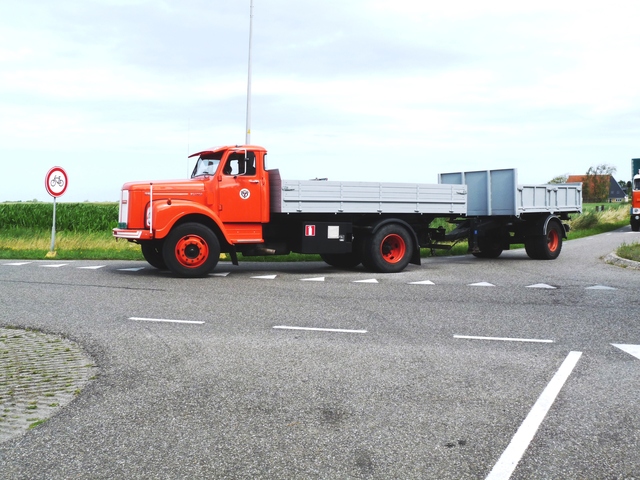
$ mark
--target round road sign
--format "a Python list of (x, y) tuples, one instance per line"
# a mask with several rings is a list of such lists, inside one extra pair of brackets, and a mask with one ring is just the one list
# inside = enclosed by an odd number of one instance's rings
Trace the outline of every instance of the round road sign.
[(47, 174), (45, 178), (45, 186), (47, 191), (51, 196), (55, 197), (59, 197), (63, 195), (66, 190), (68, 182), (67, 175), (65, 171), (60, 167), (57, 166), (50, 169)]

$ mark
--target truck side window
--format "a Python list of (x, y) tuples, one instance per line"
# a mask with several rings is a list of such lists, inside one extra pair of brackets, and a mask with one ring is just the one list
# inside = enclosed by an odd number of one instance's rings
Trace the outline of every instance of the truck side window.
[(223, 169), (223, 173), (226, 175), (244, 175), (253, 176), (256, 174), (255, 157), (255, 152), (248, 152), (245, 159), (244, 155), (236, 157), (230, 157)]
[(247, 157), (245, 160), (245, 175), (255, 176), (256, 172), (256, 168), (255, 161), (256, 163), (255, 153), (253, 152), (247, 152)]

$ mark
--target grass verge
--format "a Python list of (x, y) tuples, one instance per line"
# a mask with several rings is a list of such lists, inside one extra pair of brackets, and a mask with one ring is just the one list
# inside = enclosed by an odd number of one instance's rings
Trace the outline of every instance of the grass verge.
[[(144, 260), (139, 245), (125, 241), (116, 241), (109, 230), (96, 232), (60, 231), (56, 233), (55, 258), (61, 260)], [(26, 259), (33, 260), (46, 258), (51, 245), (51, 231), (44, 229), (18, 228), (0, 229), (0, 259)], [(628, 204), (608, 204), (605, 211), (596, 211), (597, 204), (584, 204), (584, 214), (574, 216), (568, 223), (571, 227), (568, 240), (604, 233), (629, 225), (629, 211)], [(242, 261), (265, 262), (283, 262), (320, 261), (319, 255), (290, 254), (281, 256), (251, 257), (239, 257)], [(467, 253), (467, 244), (465, 240), (453, 245), (450, 250), (436, 250), (422, 249), (421, 257), (462, 255)], [(636, 260), (640, 254), (640, 244), (622, 245), (617, 254), (622, 257)], [(511, 249), (522, 247), (512, 244)]]

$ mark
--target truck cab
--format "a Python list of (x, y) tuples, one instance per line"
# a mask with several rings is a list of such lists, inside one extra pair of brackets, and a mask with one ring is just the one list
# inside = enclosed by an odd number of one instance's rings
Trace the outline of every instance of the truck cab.
[(632, 196), (631, 200), (632, 202), (630, 214), (630, 223), (632, 231), (640, 231), (640, 170), (633, 178), (632, 183)]
[(230, 252), (235, 262), (235, 250), (232, 246), (238, 244), (259, 244), (263, 242), (262, 225), (270, 221), (269, 196), (269, 176), (265, 169), (266, 149), (256, 146), (221, 146), (193, 154), (197, 159), (190, 179), (153, 182), (131, 182), (124, 184), (121, 194), (118, 225), (113, 231), (114, 237), (140, 243), (145, 259), (156, 268), (166, 268), (186, 276), (213, 268), (221, 252)]

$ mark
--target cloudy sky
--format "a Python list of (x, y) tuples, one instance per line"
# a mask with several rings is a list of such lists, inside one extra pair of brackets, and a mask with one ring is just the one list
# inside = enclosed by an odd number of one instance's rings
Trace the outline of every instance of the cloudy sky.
[[(268, 148), (270, 168), (279, 168), (284, 179), (324, 177), (334, 180), (437, 182), (438, 172), (517, 167), (520, 183), (544, 183), (559, 174), (583, 174), (590, 166), (605, 163), (617, 167), (617, 180), (630, 180), (630, 158), (640, 157), (640, 5), (637, 0), (563, 0), (524, 2), (509, 0), (304, 0), (254, 0), (251, 142)], [(124, 181), (187, 178), (194, 164), (186, 155), (216, 145), (245, 143), (245, 131), (250, 0), (0, 0), (0, 163), (3, 174), (0, 201), (51, 200), (44, 189), (44, 176), (53, 165), (66, 168), (70, 184), (61, 201), (116, 201)]]

